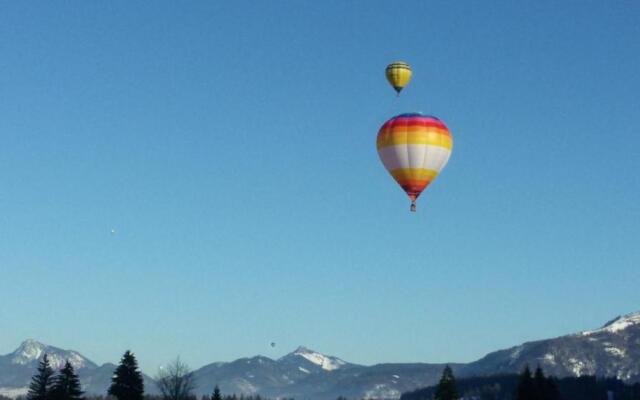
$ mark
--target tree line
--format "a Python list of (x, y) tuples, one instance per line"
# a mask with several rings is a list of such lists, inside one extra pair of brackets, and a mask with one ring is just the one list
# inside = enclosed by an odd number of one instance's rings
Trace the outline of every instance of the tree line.
[[(131, 351), (126, 350), (112, 376), (110, 385), (107, 391), (107, 400), (198, 400), (194, 392), (196, 383), (192, 372), (186, 364), (177, 358), (168, 365), (160, 368), (155, 380), (161, 396), (145, 395), (144, 380), (136, 359)], [(32, 378), (27, 395), (25, 400), (105, 400), (104, 396), (86, 396), (82, 390), (79, 378), (71, 364), (68, 360), (56, 376), (47, 355), (45, 354), (39, 363), (36, 373)], [(259, 395), (250, 396), (223, 395), (216, 384), (211, 395), (203, 395), (200, 400), (270, 400)], [(1, 395), (0, 400), (12, 400)]]
[(628, 384), (616, 378), (600, 378), (593, 376), (568, 377), (560, 379), (544, 375), (543, 370), (539, 367), (532, 373), (527, 365), (520, 374), (511, 374), (466, 378), (458, 381), (454, 378), (452, 370), (447, 366), (443, 372), (442, 377), (437, 385), (406, 393), (401, 396), (401, 400), (528, 400), (640, 400), (640, 383)]
[[(559, 379), (545, 376), (539, 365), (533, 374), (527, 365), (520, 375), (467, 378), (458, 383), (451, 369), (447, 364), (437, 385), (402, 395), (401, 400), (603, 400), (640, 400), (640, 382), (630, 386), (615, 378), (599, 378), (587, 376)], [(161, 396), (145, 395), (143, 377), (133, 353), (126, 350), (114, 372), (107, 392), (108, 400), (198, 400), (194, 393), (196, 384), (193, 374), (185, 363), (178, 358), (168, 365), (161, 368), (155, 379)], [(81, 389), (80, 381), (71, 363), (67, 361), (59, 372), (55, 374), (46, 353), (39, 364), (30, 386), (25, 400), (105, 400), (101, 395), (87, 398)], [(211, 395), (203, 395), (200, 400), (269, 400), (258, 395), (250, 396), (223, 395), (216, 384)], [(337, 400), (347, 400), (341, 396)]]

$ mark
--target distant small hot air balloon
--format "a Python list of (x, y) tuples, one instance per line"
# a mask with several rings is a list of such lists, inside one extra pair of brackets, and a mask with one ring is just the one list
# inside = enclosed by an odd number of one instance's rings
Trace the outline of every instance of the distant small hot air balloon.
[(271, 342), (270, 345), (273, 349), (276, 345), (276, 343), (275, 342)]
[(410, 67), (407, 63), (401, 61), (397, 61), (388, 65), (385, 72), (386, 74), (386, 78), (396, 91), (399, 96), (402, 89), (408, 84), (410, 80), (412, 75), (412, 71)]
[(385, 122), (378, 132), (377, 141), (377, 150), (382, 163), (392, 176), (407, 194), (411, 201), (411, 212), (416, 210), (415, 202), (425, 188), (433, 181), (448, 162), (453, 145), (452, 136), (445, 124), (436, 117), (424, 115), (420, 113), (408, 113), (396, 116)]

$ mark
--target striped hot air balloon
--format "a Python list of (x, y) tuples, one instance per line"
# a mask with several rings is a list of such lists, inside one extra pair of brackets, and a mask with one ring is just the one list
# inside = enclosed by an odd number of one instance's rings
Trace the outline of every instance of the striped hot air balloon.
[(377, 150), (382, 163), (412, 201), (411, 211), (415, 211), (415, 202), (424, 189), (433, 181), (448, 162), (452, 148), (452, 136), (445, 124), (436, 117), (424, 115), (420, 113), (408, 113), (396, 116), (387, 121), (379, 130), (377, 138)]
[(410, 80), (412, 75), (412, 71), (410, 67), (407, 63), (401, 61), (397, 61), (388, 65), (385, 70), (386, 78), (396, 91), (398, 95), (403, 88), (408, 84)]

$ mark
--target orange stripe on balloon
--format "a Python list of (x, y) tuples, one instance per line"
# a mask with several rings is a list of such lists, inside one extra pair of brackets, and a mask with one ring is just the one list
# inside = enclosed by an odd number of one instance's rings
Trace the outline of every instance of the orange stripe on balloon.
[(402, 134), (422, 132), (427, 132), (435, 134), (439, 134), (450, 137), (452, 136), (448, 130), (435, 127), (411, 126), (409, 127), (401, 127), (381, 128), (378, 135), (389, 135)]
[(411, 200), (416, 200), (421, 193), (428, 187), (431, 182), (430, 181), (422, 182), (402, 182), (398, 181), (398, 183), (401, 187), (404, 190)]
[(418, 193), (424, 190), (433, 180), (398, 179), (395, 181), (406, 191), (413, 191)]

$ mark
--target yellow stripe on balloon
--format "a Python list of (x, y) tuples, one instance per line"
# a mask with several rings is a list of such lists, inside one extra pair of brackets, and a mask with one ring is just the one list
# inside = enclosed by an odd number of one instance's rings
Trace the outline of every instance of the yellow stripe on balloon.
[(434, 170), (417, 168), (401, 168), (390, 171), (391, 175), (397, 180), (426, 180), (431, 181), (437, 177), (438, 172)]
[(409, 82), (413, 73), (410, 69), (394, 67), (390, 72), (392, 84), (395, 86), (402, 87), (406, 86)]
[(422, 130), (424, 131), (412, 132), (407, 132), (407, 134), (383, 134), (379, 136), (377, 143), (377, 148), (379, 149), (384, 147), (397, 145), (416, 144), (430, 145), (443, 147), (451, 150), (453, 145), (452, 137), (432, 131)]

